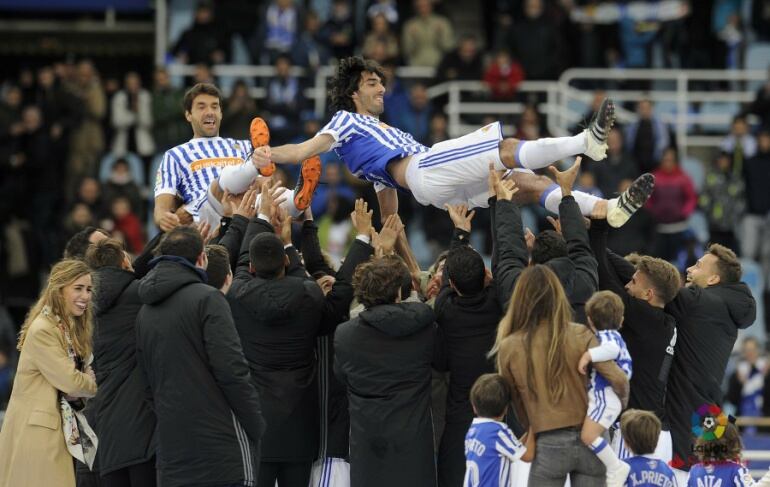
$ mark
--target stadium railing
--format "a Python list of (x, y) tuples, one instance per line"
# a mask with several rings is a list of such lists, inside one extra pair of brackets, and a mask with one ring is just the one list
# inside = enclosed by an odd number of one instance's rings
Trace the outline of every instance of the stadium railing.
[[(753, 101), (756, 89), (768, 76), (765, 70), (687, 70), (665, 69), (597, 69), (573, 68), (565, 71), (557, 81), (523, 81), (518, 88), (518, 93), (539, 99), (538, 110), (544, 115), (548, 131), (555, 136), (569, 135), (571, 127), (581, 122), (585, 113), (589, 111), (594, 90), (577, 86), (611, 86), (604, 91), (616, 101), (618, 122), (625, 123), (636, 121), (637, 115), (624, 107), (625, 103), (648, 99), (654, 103), (657, 116), (673, 128), (681, 154), (686, 154), (690, 147), (718, 147), (733, 118), (740, 110), (740, 105)], [(516, 115), (523, 112), (525, 104), (518, 102), (478, 101), (488, 93), (488, 86), (483, 81), (450, 81), (431, 86), (428, 91), (430, 98), (446, 97), (448, 101), (444, 108), (448, 116), (450, 137), (465, 135), (479, 126), (463, 121), (463, 115)], [(292, 68), (291, 74), (313, 79), (312, 86), (305, 89), (304, 95), (313, 102), (313, 109), (320, 118), (326, 112), (328, 79), (334, 75), (334, 66), (324, 66), (311, 73), (300, 67)], [(275, 75), (274, 66), (230, 65), (218, 65), (213, 67), (213, 75), (221, 79), (233, 80), (239, 78), (266, 80)], [(395, 72), (402, 79), (432, 80), (435, 74), (435, 69), (424, 67), (400, 67)], [(171, 75), (178, 79), (195, 74), (195, 66), (172, 64), (167, 67)], [(264, 99), (267, 94), (263, 86), (250, 87), (250, 94), (257, 99)], [(649, 89), (637, 89), (640, 83), (649, 83)], [(725, 86), (730, 89), (709, 90), (704, 88)]]

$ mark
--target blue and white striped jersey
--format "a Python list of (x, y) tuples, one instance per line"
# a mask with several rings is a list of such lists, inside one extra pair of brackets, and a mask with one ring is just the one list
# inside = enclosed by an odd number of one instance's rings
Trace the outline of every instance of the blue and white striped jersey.
[(396, 158), (401, 158), (428, 151), (429, 148), (417, 142), (413, 136), (398, 129), (387, 125), (374, 117), (338, 110), (326, 126), (317, 133), (331, 135), (335, 141), (332, 148), (339, 158), (344, 161), (351, 173), (359, 178), (393, 188), (400, 188), (387, 171), (387, 163)]
[[(747, 468), (738, 463), (729, 461), (719, 463), (707, 464), (700, 463), (692, 467), (689, 473), (687, 487), (751, 487), (757, 485)], [(763, 485), (760, 481), (759, 485)]]
[[(625, 342), (619, 332), (620, 331), (609, 329), (611, 330), (600, 330), (596, 333), (600, 343), (599, 347), (592, 350), (605, 347), (609, 349), (617, 350), (616, 355), (612, 358), (630, 380), (632, 373), (632, 361)], [(610, 386), (609, 382), (594, 369), (592, 372), (590, 386), (595, 390), (600, 390), (606, 387)], [(606, 361), (607, 357), (597, 361)]]
[(635, 456), (624, 460), (631, 468), (625, 483), (625, 487), (677, 487), (677, 485), (674, 473), (666, 463), (660, 460), (644, 456)]
[(253, 149), (250, 141), (218, 137), (196, 138), (167, 150), (161, 163), (156, 177), (155, 196), (162, 194), (174, 194), (181, 198), (188, 212), (197, 217), (200, 207), (206, 199), (209, 185), (219, 177), (222, 167), (243, 164)]
[(486, 418), (475, 418), (472, 423), (466, 435), (465, 444), (466, 470), (463, 487), (510, 487), (513, 463), (521, 458), (526, 451), (526, 447), (518, 440), (506, 424)]

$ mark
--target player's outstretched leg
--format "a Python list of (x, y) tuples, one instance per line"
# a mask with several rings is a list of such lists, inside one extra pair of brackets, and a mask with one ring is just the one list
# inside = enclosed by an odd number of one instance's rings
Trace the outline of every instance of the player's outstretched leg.
[(579, 134), (571, 137), (545, 138), (528, 141), (522, 141), (510, 138), (502, 141), (500, 145), (500, 158), (507, 168), (523, 168), (533, 170), (549, 166), (555, 162), (568, 157), (584, 154), (596, 161), (605, 160), (607, 147), (606, 141), (615, 119), (614, 105), (611, 99), (605, 99), (596, 114), (589, 127)]

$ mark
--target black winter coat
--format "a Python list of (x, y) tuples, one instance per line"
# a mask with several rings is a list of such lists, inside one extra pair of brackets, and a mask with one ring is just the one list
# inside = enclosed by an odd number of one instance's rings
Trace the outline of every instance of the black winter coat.
[(163, 256), (156, 259), (156, 265), (139, 284), (139, 296), (143, 304), (137, 319), (137, 361), (147, 379), (157, 419), (158, 454), (157, 462), (160, 484), (167, 487), (236, 484), (252, 485), (256, 480), (259, 454), (258, 447), (264, 428), (258, 392), (252, 383), (247, 363), (225, 297), (217, 290), (206, 284), (206, 274), (182, 258)]
[(747, 285), (740, 282), (733, 284), (721, 284), (704, 288), (696, 286), (681, 288), (676, 298), (664, 308), (677, 321), (677, 342), (667, 390), (666, 407), (671, 427), (674, 450), (674, 465), (679, 465), (677, 458), (685, 464), (682, 468), (688, 471), (692, 458), (692, 416), (702, 404), (722, 404), (723, 394), (721, 386), (727, 363), (737, 337), (737, 330), (747, 327), (754, 323), (756, 316), (756, 303)]
[(268, 279), (252, 276), (249, 272), (249, 244), (258, 233), (273, 231), (272, 225), (256, 217), (249, 225), (242, 245), (232, 287), (227, 296), (250, 369), (252, 378), (260, 393), (266, 426), (262, 442), (262, 461), (277, 462), (311, 462), (318, 455), (319, 427), (319, 411), (317, 369), (315, 351), (316, 337), (333, 332), (348, 310), (353, 297), (351, 278), (356, 265), (371, 256), (372, 247), (357, 240), (353, 243), (329, 296), (324, 296), (318, 284), (306, 275), (304, 268), (299, 265), (289, 266), (289, 274), (280, 278)]
[(136, 318), (142, 305), (138, 292), (139, 282), (133, 273), (116, 267), (105, 267), (94, 271), (95, 285), (95, 325), (93, 337), (94, 357), (94, 367), (98, 387), (96, 396), (89, 405), (96, 420), (94, 426), (99, 442), (97, 453), (102, 474), (148, 461), (155, 455), (155, 416), (145, 399), (145, 383), (136, 361)]
[(350, 419), (350, 465), (351, 487), (397, 486), (402, 487), (430, 487), (436, 485), (436, 478), (430, 405), (431, 397), (431, 366), (435, 331), (433, 311), (424, 303), (401, 303), (373, 307), (362, 312), (358, 317), (340, 325), (335, 334), (334, 342), (336, 355), (334, 369), (337, 376), (348, 388)]

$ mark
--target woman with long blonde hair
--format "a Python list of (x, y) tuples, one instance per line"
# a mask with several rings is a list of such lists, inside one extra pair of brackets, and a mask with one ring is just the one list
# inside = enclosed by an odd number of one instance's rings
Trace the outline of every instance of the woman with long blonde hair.
[[(529, 485), (541, 487), (563, 486), (567, 476), (582, 486), (605, 486), (605, 470), (603, 465), (581, 440), (580, 434), (587, 408), (586, 377), (578, 372), (577, 365), (583, 353), (590, 347), (597, 346), (598, 342), (591, 330), (584, 325), (571, 322), (572, 311), (558, 276), (546, 265), (535, 265), (524, 270), (518, 280), (505, 315), (499, 324), (497, 337), (491, 354), (496, 355), (499, 372), (511, 385), (517, 418), (536, 436), (537, 448), (529, 476)], [(610, 382), (620, 397), (628, 399), (628, 379), (613, 361), (593, 364)]]
[(90, 356), (92, 348), (91, 339), (92, 330), (91, 297), (92, 290), (91, 271), (84, 262), (77, 260), (64, 260), (54, 265), (46, 286), (37, 302), (30, 311), (22, 327), (17, 345), (20, 355), (11, 398), (0, 435), (0, 487), (35, 486), (75, 486), (73, 459), (65, 442), (60, 404), (60, 398), (63, 394), (67, 399), (93, 397), (97, 389), (93, 371), (83, 365)]

